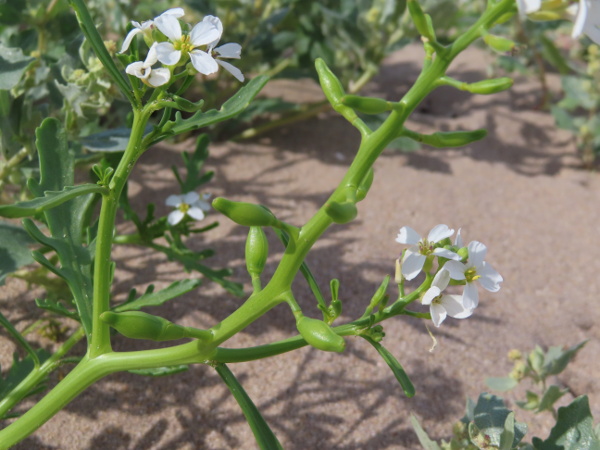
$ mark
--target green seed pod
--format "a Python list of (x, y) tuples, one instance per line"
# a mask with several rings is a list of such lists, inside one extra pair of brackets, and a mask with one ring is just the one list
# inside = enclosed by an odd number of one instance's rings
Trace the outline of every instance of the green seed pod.
[(392, 103), (380, 98), (372, 97), (366, 97), (354, 95), (344, 95), (341, 99), (341, 103), (357, 111), (367, 114), (377, 114), (392, 110)]
[(315, 319), (303, 316), (301, 316), (297, 321), (296, 325), (300, 334), (306, 341), (310, 345), (320, 350), (335, 352), (342, 352), (345, 348), (345, 342), (343, 338), (335, 333), (325, 322)]
[(498, 52), (503, 53), (512, 51), (515, 48), (516, 44), (515, 42), (509, 39), (502, 37), (490, 34), (486, 34), (483, 38), (484, 41), (489, 47)]
[(476, 82), (467, 84), (466, 91), (476, 94), (481, 94), (485, 95), (497, 93), (503, 91), (513, 86), (514, 80), (510, 78), (506, 77), (501, 78), (493, 79)]
[(433, 42), (437, 41), (436, 40), (435, 33), (430, 16), (424, 13), (417, 0), (408, 0), (408, 6), (409, 12), (417, 30), (422, 36)]
[(212, 201), (212, 206), (217, 210), (239, 225), (250, 226), (276, 226), (278, 221), (272, 213), (262, 206), (254, 204), (242, 202), (236, 202), (225, 199), (226, 198), (217, 197)]
[(357, 190), (356, 195), (356, 201), (359, 202), (363, 200), (366, 196), (371, 186), (374, 179), (374, 169), (371, 167), (361, 182)]
[(353, 220), (357, 215), (357, 209), (355, 204), (350, 202), (339, 203), (334, 201), (328, 203), (325, 207), (325, 211), (328, 216), (336, 223), (341, 224), (347, 223)]
[(264, 269), (268, 255), (268, 241), (266, 235), (261, 227), (252, 226), (249, 230), (245, 248), (246, 266), (251, 277), (258, 277)]
[(390, 281), (390, 277), (391, 276), (387, 275), (382, 282), (374, 294), (369, 304), (369, 309), (373, 309), (383, 301)]
[(340, 103), (341, 99), (345, 94), (344, 89), (342, 84), (329, 68), (323, 59), (317, 58), (315, 62), (315, 66), (317, 71), (322, 89), (332, 106), (337, 107)]
[(487, 135), (487, 130), (483, 129), (470, 131), (442, 132), (437, 132), (430, 135), (420, 135), (419, 142), (435, 147), (442, 148), (463, 146), (482, 139)]
[(163, 318), (139, 311), (129, 311), (118, 313), (107, 311), (100, 315), (100, 319), (115, 329), (121, 334), (129, 338), (136, 339), (143, 339), (157, 341), (166, 341), (178, 339), (185, 337), (185, 327), (177, 325)]

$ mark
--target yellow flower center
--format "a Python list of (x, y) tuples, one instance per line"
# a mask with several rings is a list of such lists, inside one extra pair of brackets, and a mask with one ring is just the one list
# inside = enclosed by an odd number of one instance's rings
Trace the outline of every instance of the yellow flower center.
[(186, 203), (181, 203), (178, 207), (179, 210), (185, 214), (186, 213), (187, 213), (190, 208), (190, 205)]
[(473, 266), (465, 271), (465, 277), (467, 282), (472, 282), (481, 277), (481, 275), (478, 275), (476, 270)]
[(423, 255), (428, 255), (432, 253), (434, 249), (434, 244), (429, 242), (425, 239), (424, 239), (418, 243), (419, 248), (419, 252)]
[(191, 39), (190, 35), (183, 35), (179, 41), (173, 43), (174, 49), (182, 51), (183, 53), (187, 53), (194, 49), (194, 47), (192, 43), (191, 44)]

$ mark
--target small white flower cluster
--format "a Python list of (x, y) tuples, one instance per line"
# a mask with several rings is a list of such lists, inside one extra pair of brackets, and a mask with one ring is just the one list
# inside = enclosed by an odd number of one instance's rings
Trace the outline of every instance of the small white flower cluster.
[[(487, 247), (479, 241), (472, 241), (464, 248), (459, 228), (453, 247), (456, 251), (451, 250), (442, 246), (443, 242), (451, 237), (455, 232), (446, 225), (441, 224), (434, 227), (426, 238), (422, 238), (416, 231), (409, 227), (405, 226), (400, 229), (396, 241), (402, 244), (412, 245), (404, 251), (401, 267), (402, 276), (408, 280), (415, 278), (423, 269), (427, 261), (436, 257), (445, 259), (432, 281), (431, 285), (422, 298), (422, 304), (430, 306), (430, 313), (435, 326), (439, 327), (448, 315), (460, 319), (469, 317), (478, 305), (479, 295), (475, 280), (485, 289), (491, 292), (497, 292), (503, 279), (501, 275), (488, 263), (484, 261), (487, 251)], [(465, 286), (462, 295), (442, 294), (449, 284), (452, 279)]]
[(173, 227), (182, 221), (184, 217), (188, 216), (197, 221), (203, 220), (205, 217), (205, 213), (210, 210), (210, 204), (206, 201), (210, 196), (209, 194), (205, 194), (202, 200), (197, 192), (189, 192), (182, 195), (170, 195), (166, 200), (166, 205), (176, 208), (175, 210), (170, 213), (167, 218), (168, 223)]
[[(149, 49), (146, 59), (129, 64), (126, 69), (126, 73), (135, 76), (151, 87), (161, 86), (169, 82), (174, 67), (189, 58), (193, 67), (200, 73), (207, 75), (217, 72), (219, 65), (223, 67), (242, 83), (245, 78), (239, 69), (220, 58), (230, 58), (239, 59), (241, 55), (241, 46), (236, 43), (229, 43), (217, 47), (223, 32), (223, 26), (219, 18), (214, 16), (205, 16), (203, 20), (194, 26), (188, 34), (183, 32), (179, 19), (184, 16), (184, 10), (180, 8), (171, 8), (152, 20), (140, 23), (135, 21), (131, 22), (134, 28), (127, 34), (120, 52), (124, 53), (130, 46), (134, 36), (141, 34), (149, 45)], [(153, 34), (157, 30), (162, 34), (161, 39), (155, 40)], [(168, 67), (152, 68), (158, 61)], [(205, 46), (205, 50), (200, 49)]]
[[(583, 34), (585, 34), (596, 43), (600, 45), (600, 2), (597, 0), (579, 0), (579, 2), (565, 6), (565, 11), (574, 21), (572, 36), (574, 39), (578, 38)], [(544, 0), (516, 0), (519, 11), (522, 17), (544, 10)], [(549, 8), (557, 8), (556, 1), (548, 2)]]

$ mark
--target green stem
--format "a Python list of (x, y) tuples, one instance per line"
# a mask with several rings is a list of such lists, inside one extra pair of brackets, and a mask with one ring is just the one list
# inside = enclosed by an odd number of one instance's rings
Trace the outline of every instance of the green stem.
[(100, 319), (100, 315), (109, 309), (111, 278), (111, 255), (116, 214), (120, 195), (136, 161), (143, 152), (142, 140), (145, 127), (152, 110), (148, 108), (140, 110), (134, 110), (134, 116), (130, 140), (122, 158), (109, 185), (109, 192), (103, 196), (100, 214), (95, 257), (94, 272), (92, 332), (90, 338), (89, 357), (93, 358), (111, 351), (110, 334), (109, 326)]

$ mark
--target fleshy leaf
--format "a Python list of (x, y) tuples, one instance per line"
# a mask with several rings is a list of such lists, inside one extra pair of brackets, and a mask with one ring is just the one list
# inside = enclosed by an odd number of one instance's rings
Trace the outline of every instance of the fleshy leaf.
[(223, 380), (240, 406), (245, 417), (256, 439), (258, 445), (260, 449), (283, 449), (277, 438), (257, 408), (234, 375), (225, 364), (220, 364), (215, 367), (218, 374)]
[(552, 429), (548, 438), (544, 442), (539, 438), (535, 437), (532, 442), (536, 450), (579, 450), (583, 449), (590, 450), (596, 450), (600, 449), (600, 442), (594, 432), (593, 427), (593, 420), (589, 405), (589, 401), (587, 396), (580, 396), (573, 401), (569, 406), (558, 408), (558, 418), (556, 424)]
[(34, 262), (29, 247), (34, 242), (22, 228), (0, 221), (0, 285), (4, 284), (6, 276), (23, 266)]
[(166, 288), (157, 292), (148, 292), (136, 299), (118, 306), (113, 309), (113, 311), (118, 312), (139, 310), (144, 307), (161, 305), (166, 302), (193, 290), (201, 284), (201, 280), (189, 279), (174, 282)]
[(0, 90), (10, 90), (18, 84), (23, 74), (31, 62), (36, 58), (25, 56), (20, 48), (8, 48), (1, 44), (0, 45)]
[(0, 206), (0, 216), (11, 218), (19, 218), (33, 216), (44, 211), (57, 206), (76, 197), (88, 194), (109, 192), (107, 189), (96, 184), (86, 184), (77, 186), (68, 186), (60, 191), (45, 191), (43, 197), (38, 197), (28, 201), (20, 202), (10, 205), (4, 205)]
[(485, 380), (486, 385), (491, 389), (502, 392), (512, 389), (518, 385), (518, 381), (516, 379), (509, 377), (490, 377)]
[(564, 395), (569, 392), (568, 389), (561, 390), (557, 385), (551, 385), (544, 393), (538, 405), (537, 412), (540, 412), (546, 410), (552, 411), (554, 408), (554, 403), (558, 400)]
[(584, 341), (565, 350), (560, 347), (550, 347), (544, 356), (544, 362), (540, 374), (542, 377), (546, 377), (550, 375), (556, 375), (563, 371), (571, 360), (574, 358), (577, 353), (588, 341)]
[(441, 450), (441, 448), (435, 441), (431, 440), (425, 431), (421, 426), (417, 418), (412, 414), (411, 415), (410, 419), (414, 430), (421, 445), (425, 450)]

